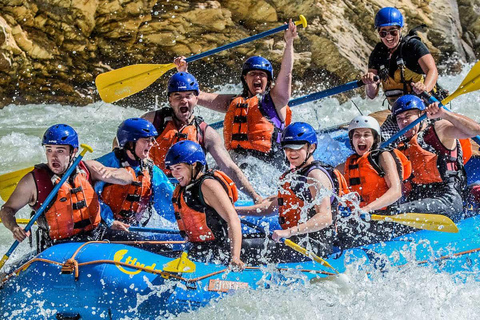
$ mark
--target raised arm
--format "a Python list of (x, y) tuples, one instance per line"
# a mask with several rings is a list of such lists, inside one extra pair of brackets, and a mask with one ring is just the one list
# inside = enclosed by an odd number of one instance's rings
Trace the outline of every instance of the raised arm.
[(207, 150), (212, 156), (222, 171), (223, 171), (236, 183), (240, 190), (244, 192), (252, 198), (256, 202), (263, 200), (256, 192), (243, 173), (237, 165), (235, 164), (226, 150), (220, 137), (216, 131), (210, 127), (207, 127), (205, 133), (205, 145)]
[(289, 27), (285, 32), (284, 39), (285, 37), (286, 44), (279, 73), (276, 79), (275, 85), (271, 91), (272, 100), (277, 110), (277, 113), (285, 119), (286, 117), (286, 112), (285, 108), (291, 97), (291, 92), (292, 74), (294, 58), (294, 51), (293, 44), (294, 40), (297, 36), (297, 32), (295, 24), (290, 19), (289, 23)]
[(242, 269), (244, 265), (240, 258), (241, 247), (242, 241), (242, 234), (240, 220), (230, 199), (221, 185), (218, 181), (211, 179), (207, 179), (202, 183), (201, 190), (206, 204), (212, 207), (228, 224), (228, 234), (231, 246), (231, 264)]
[(36, 185), (32, 173), (28, 173), (21, 179), (10, 197), (0, 210), (0, 217), (5, 227), (11, 231), (14, 238), (20, 242), (24, 240), (27, 236), (27, 233), (16, 223), (15, 215), (20, 209), (29, 204), (33, 204), (36, 200)]
[(435, 123), (435, 129), (444, 146), (451, 149), (455, 147), (455, 139), (463, 139), (475, 137), (480, 134), (480, 124), (470, 118), (460, 114), (440, 108), (438, 102), (428, 105), (425, 111), (429, 119), (435, 119), (439, 118), (443, 119)]

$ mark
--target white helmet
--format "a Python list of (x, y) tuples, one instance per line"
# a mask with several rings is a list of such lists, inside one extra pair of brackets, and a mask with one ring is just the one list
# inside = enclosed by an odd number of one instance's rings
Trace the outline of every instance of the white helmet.
[(352, 120), (349, 125), (348, 128), (349, 135), (352, 130), (360, 128), (366, 128), (374, 130), (380, 137), (381, 133), (380, 126), (376, 119), (370, 116), (367, 116), (359, 115)]

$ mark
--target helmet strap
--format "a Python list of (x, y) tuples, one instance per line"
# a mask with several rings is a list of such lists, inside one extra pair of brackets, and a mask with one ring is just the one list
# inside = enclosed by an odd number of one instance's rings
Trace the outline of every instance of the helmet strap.
[(128, 150), (133, 155), (134, 159), (140, 163), (143, 161), (137, 156), (135, 151), (136, 147), (136, 141), (130, 144), (130, 141), (126, 143), (125, 149)]

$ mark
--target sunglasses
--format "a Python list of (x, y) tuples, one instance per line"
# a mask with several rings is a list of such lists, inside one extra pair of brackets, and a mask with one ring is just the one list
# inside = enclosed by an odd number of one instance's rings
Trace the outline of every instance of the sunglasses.
[(398, 29), (393, 29), (391, 30), (385, 30), (379, 31), (379, 34), (381, 38), (385, 38), (388, 35), (392, 35), (390, 36), (396, 37), (398, 35), (399, 31)]

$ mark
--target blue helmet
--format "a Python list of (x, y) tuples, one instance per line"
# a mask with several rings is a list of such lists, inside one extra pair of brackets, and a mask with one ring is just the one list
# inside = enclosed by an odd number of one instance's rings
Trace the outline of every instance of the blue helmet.
[(246, 73), (252, 70), (259, 70), (267, 72), (268, 80), (273, 80), (273, 68), (270, 62), (266, 59), (262, 57), (258, 56), (252, 56), (245, 61), (242, 68), (242, 76), (246, 75)]
[(78, 135), (74, 129), (70, 126), (65, 124), (57, 124), (48, 128), (44, 133), (42, 141), (42, 145), (69, 145), (74, 148), (78, 148), (79, 144)]
[(181, 163), (192, 165), (197, 162), (203, 165), (207, 164), (204, 151), (200, 145), (192, 141), (188, 140), (184, 140), (179, 142), (178, 142), (171, 146), (166, 155), (165, 162), (165, 166), (168, 168), (173, 165)]
[(122, 122), (119, 126), (117, 130), (117, 135), (116, 135), (119, 146), (122, 148), (129, 142), (135, 142), (141, 138), (155, 137), (159, 135), (154, 125), (150, 121), (140, 118), (131, 118)]
[(394, 104), (392, 109), (392, 113), (394, 117), (403, 112), (408, 110), (417, 109), (421, 111), (425, 110), (425, 106), (423, 102), (418, 96), (412, 95), (404, 95), (397, 99)]
[(168, 95), (174, 92), (194, 91), (197, 96), (199, 93), (199, 86), (197, 81), (195, 77), (191, 74), (187, 72), (178, 72), (172, 76), (169, 80), (168, 87)]
[(404, 25), (404, 20), (402, 15), (400, 11), (397, 9), (393, 7), (386, 7), (381, 9), (377, 12), (377, 13), (375, 17), (375, 28), (377, 28), (389, 26), (396, 26), (403, 27)]
[(282, 135), (281, 146), (298, 144), (298, 145), (307, 143), (311, 145), (313, 144), (317, 144), (318, 142), (316, 133), (314, 129), (310, 124), (302, 122), (295, 122), (297, 123), (290, 124), (284, 131)]

